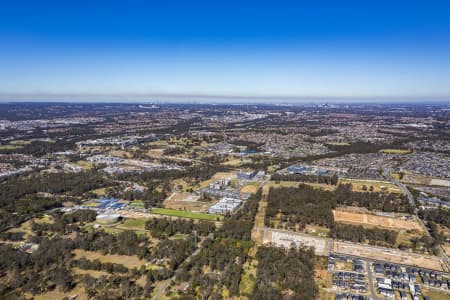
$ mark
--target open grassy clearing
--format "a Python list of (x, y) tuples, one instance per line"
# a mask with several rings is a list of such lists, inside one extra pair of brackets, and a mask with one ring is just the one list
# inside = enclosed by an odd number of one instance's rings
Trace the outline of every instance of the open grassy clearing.
[(422, 185), (429, 185), (432, 179), (431, 177), (428, 177), (420, 175), (407, 172), (405, 172), (403, 177), (401, 181), (402, 182), (406, 183), (410, 183)]
[(11, 141), (10, 144), (15, 145), (26, 145), (31, 144), (31, 141), (23, 140), (13, 140), (15, 141)]
[(87, 161), (81, 160), (76, 162), (75, 161), (74, 165), (81, 167), (86, 170), (88, 170), (92, 169), (93, 165), (93, 163)]
[(0, 150), (13, 150), (23, 148), (21, 145), (0, 145)]
[(445, 243), (443, 246), (444, 250), (448, 256), (449, 254), (450, 256), (450, 243)]
[(249, 182), (248, 184), (241, 188), (240, 192), (243, 193), (256, 193), (260, 187), (261, 185), (261, 183), (257, 182)]
[(389, 182), (382, 181), (364, 180), (344, 178), (343, 178), (339, 180), (339, 183), (346, 184), (351, 183), (354, 191), (364, 191), (363, 187), (366, 186), (368, 192), (371, 186), (373, 187), (373, 191), (376, 192), (380, 192), (384, 190), (389, 192), (396, 193), (402, 193), (402, 192), (396, 185)]
[(41, 224), (48, 223), (54, 223), (54, 221), (53, 217), (47, 214), (44, 214), (44, 215), (38, 218), (36, 218), (34, 219), (35, 223)]
[(132, 154), (130, 152), (122, 150), (114, 150), (110, 152), (111, 157), (112, 156), (124, 158), (131, 158), (132, 156)]
[(309, 234), (310, 235), (323, 237), (327, 237), (329, 235), (330, 229), (328, 229), (328, 228), (315, 225), (306, 225), (305, 230), (305, 232)]
[(196, 219), (215, 221), (219, 220), (223, 220), (223, 216), (210, 214), (199, 213), (195, 213), (187, 211), (182, 211), (173, 209), (159, 208), (155, 208), (151, 210), (151, 213), (161, 215), (173, 216), (180, 217)]
[(30, 236), (34, 235), (31, 228), (31, 220), (29, 220), (27, 221), (22, 223), (19, 227), (13, 228), (9, 230), (7, 231), (9, 232), (25, 232), (24, 239), (26, 239)]
[(164, 149), (160, 148), (162, 149), (149, 149), (146, 154), (147, 154), (147, 156), (156, 158), (160, 158), (164, 155), (163, 154)]
[(398, 180), (400, 180), (401, 176), (401, 174), (397, 173), (390, 173), (390, 175), (393, 179)]
[(147, 220), (148, 219), (125, 219), (124, 221), (116, 226), (117, 227), (123, 228), (131, 230), (145, 230), (145, 224)]
[(144, 202), (141, 200), (135, 200), (131, 201), (128, 205), (129, 206), (137, 208), (145, 208)]
[(435, 186), (443, 186), (450, 187), (450, 180), (446, 180), (442, 179), (433, 178), (431, 179), (429, 184)]
[(183, 178), (178, 178), (180, 179), (175, 179), (171, 181), (171, 183), (174, 187), (179, 188), (177, 187), (181, 186), (181, 190), (189, 190), (194, 188), (196, 187), (186, 182)]
[(103, 196), (107, 195), (106, 194), (106, 188), (99, 188), (91, 191), (93, 192), (93, 193), (100, 197)]
[(196, 194), (190, 193), (182, 193), (174, 192), (169, 197), (164, 200), (163, 204), (164, 208), (176, 210), (187, 211), (198, 213), (202, 213), (206, 212), (211, 205), (217, 201), (209, 201), (207, 202), (203, 201), (199, 201), (200, 197)]
[(223, 163), (223, 165), (228, 166), (236, 167), (241, 165), (241, 159), (239, 158), (230, 157), (227, 161)]
[(407, 149), (383, 149), (379, 151), (380, 153), (391, 154), (407, 154), (411, 153), (411, 151)]
[(443, 292), (439, 292), (432, 290), (428, 290), (424, 289), (423, 291), (423, 295), (428, 296), (433, 300), (448, 300), (450, 297), (450, 293)]
[(146, 264), (145, 260), (140, 259), (136, 256), (121, 255), (111, 254), (104, 255), (97, 251), (88, 251), (80, 249), (76, 249), (72, 252), (75, 254), (75, 258), (78, 259), (84, 257), (89, 260), (93, 260), (97, 259), (103, 263), (112, 263), (121, 264), (128, 268), (138, 268)]
[(109, 273), (105, 271), (89, 270), (82, 269), (75, 267), (73, 267), (72, 270), (73, 274), (76, 275), (89, 275), (95, 278), (99, 278), (102, 276), (108, 276), (109, 274)]
[(92, 202), (87, 202), (83, 203), (83, 206), (90, 207), (96, 207), (100, 205), (99, 203), (95, 202), (94, 202), (90, 201)]

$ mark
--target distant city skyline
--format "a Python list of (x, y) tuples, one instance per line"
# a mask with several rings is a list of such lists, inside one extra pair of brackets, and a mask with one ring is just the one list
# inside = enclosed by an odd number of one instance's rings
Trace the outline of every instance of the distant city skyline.
[(226, 5), (205, 1), (158, 3), (154, 1), (76, 1), (36, 1), (28, 3), (0, 3), (0, 101), (134, 101), (225, 102), (229, 99), (239, 101), (284, 102), (423, 101), (450, 101), (450, 5), (444, 1), (379, 1), (371, 3), (359, 1), (321, 1), (306, 4), (301, 1), (272, 2), (264, 1), (227, 1)]

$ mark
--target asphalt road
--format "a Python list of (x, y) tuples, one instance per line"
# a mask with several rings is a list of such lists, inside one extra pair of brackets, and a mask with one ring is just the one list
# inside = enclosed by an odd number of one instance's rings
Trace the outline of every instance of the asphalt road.
[(384, 298), (382, 298), (378, 297), (374, 287), (374, 281), (372, 272), (370, 264), (370, 261), (366, 260), (366, 266), (368, 277), (369, 290), (371, 295), (370, 296), (371, 299), (376, 300), (384, 300)]

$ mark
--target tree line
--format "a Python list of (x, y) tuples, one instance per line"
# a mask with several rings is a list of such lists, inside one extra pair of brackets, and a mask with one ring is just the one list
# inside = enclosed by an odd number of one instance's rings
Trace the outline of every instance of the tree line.
[(215, 225), (213, 222), (201, 220), (196, 223), (193, 220), (177, 219), (174, 220), (169, 218), (152, 218), (145, 222), (145, 228), (151, 231), (152, 236), (158, 238), (168, 237), (172, 236), (177, 233), (186, 234), (190, 234), (195, 231), (199, 236), (205, 236), (215, 231)]
[(315, 183), (331, 185), (337, 185), (339, 178), (336, 174), (332, 175), (333, 176), (306, 174), (280, 174), (276, 173), (271, 176), (271, 180), (275, 181), (279, 183), (281, 181), (291, 181), (302, 182)]
[(365, 228), (362, 226), (358, 226), (346, 224), (335, 223), (331, 228), (330, 233), (330, 237), (343, 240), (351, 241), (357, 243), (365, 243), (367, 242), (372, 245), (384, 246), (388, 246), (393, 247), (396, 243), (398, 235), (397, 231), (390, 230), (377, 228)]

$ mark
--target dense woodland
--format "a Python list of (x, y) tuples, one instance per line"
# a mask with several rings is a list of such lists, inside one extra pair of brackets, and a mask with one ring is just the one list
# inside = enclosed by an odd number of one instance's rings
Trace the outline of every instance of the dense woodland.
[[(327, 227), (331, 227), (333, 220), (332, 210), (335, 205), (334, 197), (332, 192), (326, 191), (321, 189), (317, 189), (309, 185), (304, 184), (300, 184), (299, 187), (293, 187), (271, 188), (268, 197), (268, 204), (266, 211), (265, 222), (266, 226), (273, 226), (273, 221), (279, 221), (282, 228), (296, 229), (301, 230), (308, 224), (314, 224)], [(316, 200), (321, 199), (321, 201)]]
[(418, 213), (420, 217), (426, 221), (429, 229), (429, 231), (434, 240), (433, 247), (443, 244), (448, 236), (440, 226), (447, 227), (445, 228), (450, 228), (450, 210), (440, 207), (439, 208), (429, 209), (420, 209)]
[(257, 276), (253, 295), (250, 298), (255, 300), (286, 299), (315, 299), (317, 294), (317, 288), (314, 279), (314, 251), (310, 248), (297, 248), (285, 249), (272, 247), (260, 246), (257, 253), (258, 265)]
[[(107, 186), (111, 184), (111, 180), (103, 176), (95, 170), (77, 173), (51, 173), (43, 174), (37, 173), (24, 177), (13, 176), (0, 182), (0, 231), (17, 225), (35, 215), (46, 210), (62, 206), (62, 203), (67, 200), (78, 202), (78, 197), (91, 190), (98, 188)], [(64, 194), (64, 196), (56, 196), (59, 194)]]
[(58, 140), (54, 142), (38, 141), (34, 141), (28, 144), (21, 145), (21, 147), (14, 148), (8, 149), (0, 149), (0, 154), (6, 154), (17, 153), (31, 155), (39, 157), (48, 154), (55, 152), (64, 151), (69, 150), (75, 148), (75, 144), (73, 142), (69, 142), (64, 140)]
[(431, 209), (420, 209), (418, 213), (421, 218), (429, 222), (433, 222), (447, 227), (450, 228), (450, 210), (440, 207), (439, 208)]
[(271, 176), (271, 180), (278, 182), (283, 181), (293, 181), (302, 182), (315, 183), (333, 185), (337, 185), (337, 184), (339, 180), (338, 176), (336, 174), (332, 176), (318, 175), (293, 174), (280, 174), (276, 173)]
[[(0, 245), (0, 267), (2, 271), (10, 274), (9, 279), (0, 286), (0, 298), (15, 289), (34, 294), (39, 294), (57, 288), (66, 291), (71, 290), (80, 278), (76, 280), (67, 268), (75, 267), (86, 270), (101, 270), (113, 274), (100, 280), (93, 278), (89, 275), (83, 275), (81, 280), (86, 287), (86, 291), (91, 299), (108, 299), (141, 298), (150, 293), (156, 281), (170, 278), (179, 266), (196, 248), (197, 239), (190, 234), (172, 239), (162, 238), (157, 246), (152, 245), (146, 235), (138, 235), (132, 231), (123, 231), (118, 234), (113, 234), (102, 231), (83, 230), (82, 224), (93, 220), (95, 216), (92, 211), (85, 210), (63, 215), (58, 213), (52, 214), (53, 222), (45, 223), (32, 223), (33, 236), (28, 241), (39, 244), (39, 248), (31, 254), (15, 249), (10, 245)], [(143, 265), (140, 269), (129, 269), (120, 264), (102, 263), (97, 260), (90, 261), (83, 258), (74, 259), (72, 252), (75, 248), (90, 251), (95, 251), (105, 254), (133, 255), (150, 262), (156, 261), (164, 262), (164, 268), (148, 269)], [(174, 220), (168, 227), (177, 228), (177, 232), (184, 231), (182, 224), (192, 225), (189, 221), (179, 222)], [(136, 284), (136, 280), (142, 276), (146, 276), (146, 286), (142, 287)], [(206, 229), (214, 230), (214, 224), (208, 226), (197, 224), (199, 233)], [(22, 234), (5, 236), (10, 239), (22, 238)], [(75, 235), (71, 238), (65, 237), (74, 229)], [(111, 292), (116, 290), (116, 294)]]

